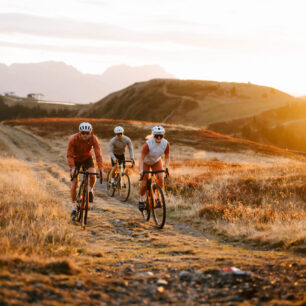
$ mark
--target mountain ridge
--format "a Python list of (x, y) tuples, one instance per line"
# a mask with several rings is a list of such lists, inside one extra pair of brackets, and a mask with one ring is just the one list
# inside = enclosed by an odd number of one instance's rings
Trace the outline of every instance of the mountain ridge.
[(151, 65), (132, 67), (125, 65), (118, 65), (110, 67), (100, 74), (90, 74), (82, 73), (74, 67), (63, 62), (48, 61), (39, 63), (15, 63), (8, 66), (4, 64), (0, 63), (0, 92), (13, 92), (19, 96), (25, 96), (30, 93), (39, 93), (43, 94), (45, 99), (56, 101), (63, 101), (81, 103), (88, 103), (97, 101), (110, 93), (121, 89), (137, 81), (143, 81), (158, 77), (175, 77), (165, 71), (161, 66), (155, 65)]

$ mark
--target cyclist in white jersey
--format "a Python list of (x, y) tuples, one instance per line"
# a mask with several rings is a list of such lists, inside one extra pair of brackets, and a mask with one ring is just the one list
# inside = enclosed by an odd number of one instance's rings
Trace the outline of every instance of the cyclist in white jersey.
[[(162, 126), (153, 126), (152, 131), (153, 137), (146, 141), (142, 149), (141, 155), (139, 161), (139, 167), (140, 175), (142, 176), (144, 170), (148, 172), (151, 168), (154, 171), (162, 170), (163, 166), (161, 157), (165, 154), (165, 169), (168, 174), (168, 167), (170, 159), (170, 145), (168, 141), (164, 138), (165, 130)], [(139, 210), (143, 211), (144, 207), (145, 195), (148, 177), (148, 174), (144, 174), (140, 189)], [(156, 174), (158, 184), (163, 188), (164, 175), (165, 174), (161, 173)]]
[(115, 171), (117, 168), (117, 162), (121, 163), (122, 161), (124, 166), (125, 166), (125, 149), (127, 145), (129, 149), (130, 158), (134, 165), (134, 156), (132, 143), (130, 138), (124, 135), (124, 130), (121, 126), (117, 126), (116, 128), (115, 126), (114, 132), (116, 136), (112, 138), (109, 144), (109, 152), (111, 157), (112, 169), (110, 175), (112, 184), (113, 182), (114, 184), (114, 175)]

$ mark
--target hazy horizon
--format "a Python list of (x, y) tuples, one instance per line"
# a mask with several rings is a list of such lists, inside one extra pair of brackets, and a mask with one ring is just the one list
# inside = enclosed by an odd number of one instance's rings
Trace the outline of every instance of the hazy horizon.
[(306, 69), (306, 43), (305, 39), (306, 25), (302, 1), (294, 0), (285, 0), (281, 2), (274, 0), (263, 1), (219, 0), (213, 2), (194, 0), (175, 1), (171, 0), (141, 1), (136, 0), (124, 1), (68, 0), (64, 2), (57, 0), (47, 3), (36, 0), (22, 2), (15, 0), (6, 0), (1, 2), (0, 15), (0, 51), (1, 61), (7, 65), (14, 63), (33, 63), (49, 61), (60, 61), (72, 66), (83, 73), (100, 74), (115, 65), (127, 65), (133, 67), (149, 65), (158, 65), (177, 78), (252, 83), (276, 88), (294, 96), (306, 96), (306, 89), (302, 74)]

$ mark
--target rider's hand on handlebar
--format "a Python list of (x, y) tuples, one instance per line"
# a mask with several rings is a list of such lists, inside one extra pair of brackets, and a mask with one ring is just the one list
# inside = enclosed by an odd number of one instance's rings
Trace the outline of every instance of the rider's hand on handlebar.
[(165, 178), (168, 178), (170, 174), (169, 175), (169, 171), (167, 167), (165, 170), (166, 171), (166, 175)]

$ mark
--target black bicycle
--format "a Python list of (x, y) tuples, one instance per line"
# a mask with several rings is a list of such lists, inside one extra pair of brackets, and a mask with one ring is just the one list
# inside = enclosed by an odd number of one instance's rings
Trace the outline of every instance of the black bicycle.
[(162, 188), (157, 184), (154, 174), (159, 173), (166, 172), (166, 179), (168, 176), (168, 172), (165, 170), (160, 170), (156, 171), (144, 171), (140, 179), (142, 181), (144, 174), (148, 173), (149, 175), (146, 190), (146, 197), (144, 210), (142, 212), (143, 217), (145, 221), (149, 221), (150, 217), (152, 211), (154, 221), (157, 227), (161, 229), (165, 225), (166, 219), (166, 205), (164, 196)]
[(89, 209), (89, 175), (94, 175), (100, 178), (100, 184), (102, 184), (102, 175), (97, 173), (91, 173), (83, 169), (82, 171), (77, 170), (71, 179), (72, 181), (76, 176), (78, 180), (78, 175), (81, 174), (83, 175), (82, 181), (78, 190), (77, 196), (76, 199), (77, 204), (76, 207), (76, 218), (77, 222), (80, 222), (82, 229), (85, 229), (87, 222), (88, 213)]
[(132, 163), (131, 169), (134, 165), (134, 160), (130, 160), (120, 161), (119, 159), (119, 168), (115, 170), (114, 177), (114, 182), (112, 182), (110, 174), (111, 170), (108, 172), (107, 177), (106, 183), (107, 185), (107, 194), (112, 197), (117, 191), (120, 200), (125, 203), (128, 199), (130, 194), (130, 179), (128, 174), (125, 170), (125, 163)]

